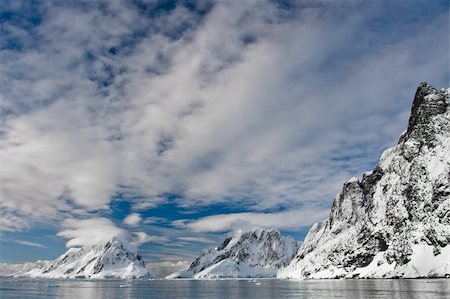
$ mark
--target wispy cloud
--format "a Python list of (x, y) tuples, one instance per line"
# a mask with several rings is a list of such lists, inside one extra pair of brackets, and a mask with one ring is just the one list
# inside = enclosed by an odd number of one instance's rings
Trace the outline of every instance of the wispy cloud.
[(23, 240), (14, 240), (14, 242), (22, 245), (34, 247), (39, 248), (47, 248), (46, 246), (40, 243), (34, 242)]
[[(378, 1), (362, 4), (358, 1), (304, 1), (283, 5), (273, 1), (201, 1), (193, 8), (182, 4), (153, 14), (154, 4), (135, 6), (132, 1), (107, 1), (95, 0), (56, 5), (51, 1), (40, 2), (36, 8), (13, 3), (4, 5), (5, 10), (17, 15), (32, 10), (38, 17), (23, 21), (7, 20), (3, 23), (0, 78), (1, 115), (0, 132), (0, 181), (0, 231), (22, 229), (41, 219), (59, 223), (66, 218), (82, 219), (108, 215), (111, 198), (119, 193), (130, 199), (133, 211), (153, 208), (165, 200), (164, 194), (179, 194), (174, 203), (189, 207), (230, 203), (251, 212), (213, 216), (186, 223), (184, 227), (199, 231), (223, 231), (241, 220), (290, 229), (310, 224), (315, 218), (300, 212), (313, 210), (321, 216), (345, 180), (373, 166), (383, 148), (393, 144), (405, 127), (415, 86), (424, 79), (434, 84), (448, 84), (448, 40), (440, 37), (448, 35), (448, 14), (438, 6), (428, 6), (419, 2), (412, 5), (398, 1)], [(92, 233), (81, 222), (65, 221), (60, 236), (70, 239), (70, 245), (84, 244), (102, 234)], [(107, 233), (122, 233), (122, 229), (100, 219), (100, 227)]]
[(169, 238), (165, 236), (161, 236), (149, 235), (147, 233), (143, 232), (134, 232), (133, 235), (135, 236), (132, 240), (132, 244), (133, 244), (139, 247), (143, 244), (150, 242), (156, 243), (160, 243), (164, 244), (168, 242), (169, 242)]
[(216, 243), (214, 240), (212, 240), (202, 237), (179, 237), (178, 239), (182, 241), (192, 242), (209, 243), (213, 244)]
[(196, 220), (178, 220), (174, 222), (174, 226), (184, 227), (196, 232), (225, 232), (246, 227), (258, 226), (262, 227), (283, 229), (288, 230), (295, 230), (304, 228), (320, 220), (326, 219), (329, 215), (329, 208), (325, 209), (307, 209), (291, 210), (284, 212), (260, 213), (234, 213), (209, 216)]

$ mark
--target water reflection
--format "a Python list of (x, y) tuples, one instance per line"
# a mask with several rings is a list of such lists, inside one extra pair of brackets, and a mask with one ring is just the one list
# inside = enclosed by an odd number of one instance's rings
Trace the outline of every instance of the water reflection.
[(78, 299), (101, 298), (118, 298), (122, 299), (135, 298), (252, 298), (260, 299), (275, 298), (380, 298), (430, 299), (450, 298), (450, 279), (396, 280), (315, 280), (305, 281), (283, 280), (233, 280), (211, 281), (177, 280), (178, 281), (156, 280), (135, 281), (109, 280), (38, 280), (1, 278), (0, 283), (0, 298), (74, 298)]

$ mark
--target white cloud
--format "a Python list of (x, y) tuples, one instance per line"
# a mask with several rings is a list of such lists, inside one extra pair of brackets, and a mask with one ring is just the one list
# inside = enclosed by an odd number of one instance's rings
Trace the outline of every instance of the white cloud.
[(110, 240), (113, 236), (121, 236), (129, 239), (129, 233), (118, 227), (111, 221), (105, 218), (93, 218), (89, 219), (84, 219), (80, 220), (76, 219), (68, 219), (63, 222), (63, 230), (56, 235), (69, 239), (70, 240), (66, 243), (66, 247), (72, 247), (90, 245)]
[(169, 221), (166, 218), (153, 216), (151, 217), (146, 217), (143, 221), (144, 224), (150, 224), (161, 223), (165, 223)]
[(123, 221), (124, 224), (130, 226), (136, 226), (140, 224), (142, 220), (141, 216), (137, 213), (132, 213), (126, 217)]
[(179, 237), (178, 240), (190, 242), (210, 243), (212, 244), (217, 243), (213, 240), (212, 240), (202, 237)]
[(14, 242), (15, 242), (22, 245), (34, 247), (41, 248), (47, 248), (46, 246), (40, 243), (34, 242), (23, 240), (14, 240)]
[(29, 223), (23, 214), (17, 214), (17, 212), (13, 209), (0, 209), (0, 231), (5, 232), (28, 228), (29, 224)]
[(149, 235), (147, 233), (143, 232), (134, 232), (133, 235), (131, 242), (134, 245), (138, 247), (142, 245), (143, 244), (150, 242), (155, 243), (161, 243), (163, 244), (168, 242), (169, 238), (165, 236), (161, 236)]
[[(333, 196), (347, 178), (361, 173), (376, 162), (381, 150), (394, 142), (405, 127), (415, 86), (423, 80), (446, 85), (448, 44), (441, 36), (448, 35), (447, 16), (445, 12), (408, 23), (378, 31), (370, 21), (392, 11), (377, 3), (362, 6), (350, 1), (337, 6), (329, 2), (299, 4), (290, 12), (267, 1), (218, 1), (204, 17), (180, 6), (153, 19), (144, 18), (128, 1), (99, 2), (86, 9), (73, 5), (53, 6), (51, 2), (44, 2), (45, 15), (41, 23), (29, 33), (15, 24), (5, 24), (5, 30), (24, 45), (20, 52), (5, 48), (1, 52), (0, 87), (2, 115), (0, 126), (0, 230), (26, 229), (31, 223), (42, 219), (59, 221), (67, 217), (89, 217), (95, 212), (107, 213), (112, 196), (119, 192), (130, 197), (134, 209), (155, 207), (166, 199), (160, 196), (166, 192), (184, 194), (176, 203), (192, 206), (226, 203), (256, 211), (252, 213), (215, 216), (218, 224), (207, 218), (188, 224), (192, 229), (205, 230), (208, 222), (217, 230), (226, 229), (246, 215), (257, 224), (266, 220), (275, 226), (293, 229), (312, 221), (308, 216), (285, 223), (279, 218), (296, 215), (317, 206), (328, 207)], [(81, 224), (88, 220), (65, 221), (61, 236), (69, 238), (72, 245), (80, 245), (97, 236)], [(124, 232), (105, 219), (92, 221), (99, 224), (107, 234)], [(279, 206), (294, 211), (270, 214), (257, 211), (278, 210)]]
[(66, 243), (66, 247), (72, 247), (90, 245), (110, 240), (113, 236), (120, 236), (128, 239), (131, 243), (137, 247), (149, 242), (156, 243), (168, 243), (168, 237), (164, 236), (160, 236), (150, 235), (144, 232), (130, 232), (115, 225), (111, 220), (101, 217), (96, 218), (84, 219), (66, 219), (63, 223), (63, 230), (56, 235), (69, 239), (70, 240)]
[(329, 215), (329, 209), (317, 209), (313, 210), (303, 209), (295, 210), (281, 212), (267, 213), (239, 213), (223, 214), (204, 217), (194, 221), (186, 220), (179, 220), (173, 223), (174, 225), (187, 228), (196, 232), (223, 232), (255, 226), (291, 230), (295, 230), (307, 227), (320, 220), (326, 219)]

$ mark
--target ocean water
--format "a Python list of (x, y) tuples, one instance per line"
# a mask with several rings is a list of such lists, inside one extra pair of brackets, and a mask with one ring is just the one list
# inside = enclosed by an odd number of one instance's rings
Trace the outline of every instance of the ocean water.
[(229, 298), (263, 299), (268, 298), (371, 298), (439, 299), (444, 298), (450, 298), (450, 279), (426, 279), (408, 280), (404, 279), (392, 280), (311, 280), (307, 281), (251, 279), (245, 280), (226, 280), (206, 281), (184, 280), (62, 280), (0, 278), (0, 298), (74, 298), (79, 299), (100, 298), (117, 299), (136, 298), (194, 298), (198, 299)]

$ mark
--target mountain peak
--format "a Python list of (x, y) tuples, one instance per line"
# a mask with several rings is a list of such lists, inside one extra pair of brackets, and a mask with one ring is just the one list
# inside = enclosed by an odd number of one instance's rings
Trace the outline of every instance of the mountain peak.
[(448, 92), (444, 90), (439, 91), (428, 83), (423, 82), (419, 84), (414, 97), (413, 103), (406, 133), (401, 137), (400, 141), (405, 141), (411, 137), (422, 138), (423, 136), (428, 134), (429, 125), (432, 117), (446, 112), (448, 105), (445, 100), (448, 96)]
[(124, 238), (120, 236), (115, 236), (110, 239), (110, 240), (106, 242), (106, 245), (114, 246), (128, 252), (132, 253), (136, 255), (139, 255), (138, 251), (136, 246), (132, 245), (129, 241)]
[(117, 236), (99, 243), (76, 248), (71, 248), (65, 253), (53, 261), (46, 262), (42, 267), (31, 270), (25, 274), (28, 276), (34, 277), (57, 278), (77, 278), (81, 277), (88, 278), (105, 278), (109, 277), (120, 278), (133, 278), (150, 277), (151, 275), (146, 268), (143, 260), (137, 249), (122, 237)]
[(384, 151), (378, 164), (373, 171), (364, 174), (361, 181), (352, 179), (346, 183), (333, 202), (330, 218), (322, 222), (313, 225), (293, 261), (277, 275), (282, 278), (338, 278), (342, 277), (381, 278), (406, 277), (410, 278), (425, 277), (447, 277), (450, 273), (450, 113), (447, 102), (449, 91), (444, 89), (439, 91), (426, 83), (421, 83), (416, 92), (407, 131), (401, 138), (397, 145)]
[(275, 229), (256, 228), (246, 230), (238, 230), (231, 237), (227, 237), (218, 247), (205, 250), (196, 260), (191, 263), (188, 269), (172, 274), (167, 278), (185, 278), (190, 277), (198, 279), (211, 278), (234, 277), (274, 277), (279, 269), (287, 265), (290, 261), (296, 252), (298, 247), (296, 241), (289, 237), (282, 237), (280, 232)]

